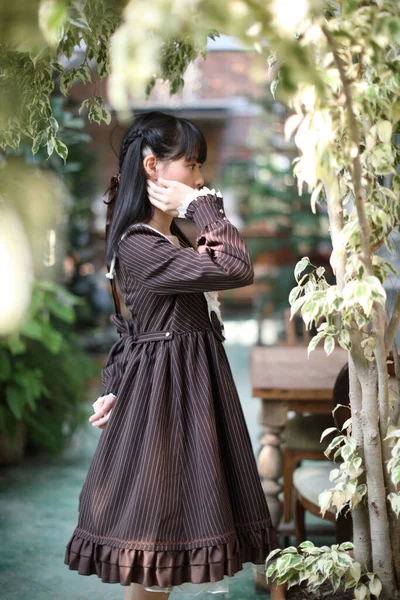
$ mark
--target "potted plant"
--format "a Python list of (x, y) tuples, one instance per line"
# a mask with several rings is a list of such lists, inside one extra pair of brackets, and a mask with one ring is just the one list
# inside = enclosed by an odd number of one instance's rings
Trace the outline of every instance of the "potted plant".
[(89, 378), (99, 374), (99, 366), (80, 349), (78, 336), (73, 331), (71, 325), (75, 319), (74, 306), (83, 301), (53, 282), (44, 280), (35, 280), (30, 310), (20, 329), (0, 339), (0, 464), (9, 464), (22, 461), (26, 447), (31, 452), (42, 451), (53, 454), (61, 451), (76, 429), (86, 422), (86, 411), (83, 404), (85, 385)]

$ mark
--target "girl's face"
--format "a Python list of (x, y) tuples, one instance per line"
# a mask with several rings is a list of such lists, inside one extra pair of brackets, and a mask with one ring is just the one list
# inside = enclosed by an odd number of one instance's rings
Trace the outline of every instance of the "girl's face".
[(157, 175), (166, 179), (180, 182), (194, 189), (201, 189), (204, 185), (204, 178), (200, 170), (202, 166), (201, 163), (197, 162), (196, 157), (194, 159), (186, 160), (184, 156), (179, 159), (163, 162), (159, 162), (156, 167)]

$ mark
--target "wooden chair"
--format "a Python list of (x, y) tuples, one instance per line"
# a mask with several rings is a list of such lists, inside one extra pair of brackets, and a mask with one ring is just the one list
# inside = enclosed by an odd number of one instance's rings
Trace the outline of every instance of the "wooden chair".
[[(293, 479), (294, 487), (294, 496), (295, 502), (294, 509), (296, 544), (298, 545), (307, 539), (305, 527), (305, 513), (306, 511), (322, 519), (318, 502), (318, 495), (333, 485), (329, 480), (330, 471), (336, 466), (330, 461), (324, 461), (317, 465), (312, 465), (302, 466), (295, 471)], [(336, 520), (335, 509), (331, 508), (325, 514), (323, 519), (334, 523), (336, 527), (336, 540), (339, 544), (345, 541), (349, 541), (352, 534), (352, 521), (350, 511), (346, 516), (341, 512)]]
[[(305, 524), (305, 511), (309, 512), (322, 519), (318, 502), (319, 494), (332, 486), (329, 477), (331, 470), (336, 466), (331, 460), (326, 460), (320, 464), (302, 466), (296, 469), (293, 474), (294, 508), (296, 543), (299, 544), (306, 539)], [(352, 522), (350, 512), (345, 516), (342, 512), (336, 520), (335, 509), (330, 509), (325, 514), (323, 518), (336, 524), (336, 539), (338, 544), (350, 539), (352, 531)], [(338, 374), (333, 391), (333, 408), (338, 405), (349, 406), (349, 388), (348, 367), (346, 363)], [(334, 424), (340, 430), (350, 414), (347, 408), (339, 407), (334, 413)]]
[[(284, 440), (282, 445), (283, 461), (283, 523), (289, 523), (293, 517), (293, 504), (292, 500), (293, 480), (293, 473), (303, 460), (326, 461), (325, 450), (329, 442), (329, 438), (320, 443), (321, 434), (325, 429), (334, 426), (333, 415), (317, 414), (310, 415), (298, 414), (294, 418), (287, 421), (283, 436)], [(285, 310), (285, 321), (286, 341), (287, 345), (308, 345), (311, 338), (310, 332), (305, 327), (303, 320), (299, 318), (290, 320), (290, 310)], [(299, 339), (296, 329), (296, 321), (298, 325), (298, 330), (302, 330), (302, 337)]]
[[(297, 545), (306, 539), (305, 524), (305, 510), (322, 519), (318, 502), (318, 495), (332, 486), (329, 477), (330, 471), (336, 466), (331, 460), (319, 465), (301, 466), (294, 472), (293, 479), (295, 528)], [(350, 405), (349, 396), (349, 383), (348, 364), (345, 364), (338, 374), (333, 390), (333, 408), (339, 405), (344, 405), (335, 410), (334, 421), (336, 428), (341, 430), (345, 421), (350, 417), (350, 410), (345, 407)], [(352, 522), (350, 512), (345, 516), (341, 513), (336, 520), (334, 511), (330, 510), (325, 513), (324, 519), (336, 523), (336, 537), (338, 543), (349, 540), (352, 532)], [(398, 388), (393, 365), (389, 362), (388, 366), (389, 382), (389, 389), (394, 401), (398, 400)], [(394, 360), (391, 352), (387, 359)], [(316, 470), (321, 467), (320, 471)]]
[(329, 438), (325, 438), (321, 444), (320, 439), (323, 431), (329, 427), (335, 426), (332, 416), (322, 414), (320, 415), (297, 415), (288, 421), (285, 428), (284, 437), (284, 442), (282, 447), (283, 459), (283, 502), (284, 506), (283, 519), (284, 523), (289, 523), (293, 517), (293, 474), (303, 460), (322, 461), (327, 461), (324, 452), (329, 442)]

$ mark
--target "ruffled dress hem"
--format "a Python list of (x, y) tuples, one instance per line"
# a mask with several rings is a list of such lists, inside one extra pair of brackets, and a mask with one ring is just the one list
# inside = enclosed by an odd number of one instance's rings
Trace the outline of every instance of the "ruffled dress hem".
[(255, 565), (264, 565), (269, 552), (277, 546), (275, 531), (271, 526), (253, 531), (237, 531), (226, 543), (179, 550), (140, 550), (121, 546), (133, 543), (118, 541), (111, 539), (105, 543), (99, 543), (99, 537), (84, 531), (76, 529), (66, 547), (64, 563), (68, 565), (70, 570), (77, 570), (79, 574), (88, 576), (95, 574), (105, 583), (119, 583), (124, 586), (128, 586), (132, 583), (138, 583), (155, 591), (180, 591), (174, 587), (184, 584), (202, 584), (223, 581), (226, 576), (232, 577), (248, 563)]

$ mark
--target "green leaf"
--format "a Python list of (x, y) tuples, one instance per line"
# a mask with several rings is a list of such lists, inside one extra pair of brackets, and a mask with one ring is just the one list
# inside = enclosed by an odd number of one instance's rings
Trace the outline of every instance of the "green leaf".
[(285, 574), (290, 566), (291, 560), (291, 556), (292, 555), (288, 554), (286, 555), (280, 556), (277, 561), (277, 571), (279, 576), (281, 576)]
[(103, 108), (102, 111), (102, 120), (108, 125), (110, 124), (112, 116), (111, 115), (110, 111), (107, 111), (109, 110)]
[(282, 554), (298, 554), (298, 551), (296, 547), (294, 546), (291, 546), (287, 547), (282, 550)]
[(47, 142), (46, 147), (47, 145), (47, 151), (49, 158), (53, 153), (55, 145), (55, 139), (54, 137), (50, 137)]
[(24, 352), (26, 348), (26, 344), (25, 343), (21, 338), (19, 332), (13, 332), (13, 333), (9, 335), (7, 339), (8, 345), (12, 354), (16, 355), (20, 354)]
[(66, 145), (60, 140), (56, 137), (54, 141), (55, 145), (55, 149), (58, 155), (63, 159), (65, 165), (68, 154), (68, 149)]
[(291, 569), (295, 569), (303, 565), (303, 557), (296, 552), (296, 554), (292, 553), (290, 555), (291, 559), (289, 564), (290, 568)]
[(348, 330), (343, 328), (339, 331), (338, 340), (339, 345), (343, 348), (349, 350), (351, 349), (351, 342), (349, 332)]
[(270, 90), (272, 95), (274, 99), (276, 99), (276, 95), (275, 97), (277, 87), (278, 87), (279, 82), (279, 78), (277, 76), (272, 82), (270, 86)]
[(388, 495), (388, 500), (390, 501), (392, 510), (396, 515), (398, 517), (400, 513), (400, 495), (396, 493), (392, 493)]
[(267, 581), (271, 578), (272, 578), (276, 570), (276, 562), (274, 561), (268, 568), (266, 572), (266, 575)]
[(9, 358), (5, 352), (4, 351), (0, 351), (0, 381), (6, 381), (11, 378), (12, 372), (11, 362)]
[(382, 142), (386, 143), (390, 143), (392, 135), (392, 124), (390, 121), (386, 120), (381, 120), (376, 124), (378, 136)]
[(380, 594), (382, 590), (382, 585), (379, 579), (375, 576), (369, 583), (369, 587), (370, 593), (377, 597), (379, 597)]
[(318, 501), (322, 515), (323, 517), (325, 513), (329, 508), (331, 504), (332, 492), (331, 490), (327, 490), (319, 494)]
[(42, 340), (43, 331), (40, 321), (33, 319), (35, 318), (31, 318), (25, 322), (21, 329), (21, 333), (27, 337), (33, 339), (38, 340)]
[(331, 582), (333, 588), (333, 592), (336, 592), (338, 589), (340, 585), (342, 577), (340, 573), (335, 570), (333, 570), (330, 574), (329, 578)]
[(65, 304), (56, 298), (51, 296), (46, 299), (46, 304), (51, 312), (58, 317), (64, 321), (70, 323), (74, 322), (75, 318), (75, 313), (73, 308)]
[(291, 318), (292, 318), (300, 308), (301, 308), (308, 298), (307, 296), (303, 296), (299, 298), (292, 304), (291, 309), (290, 319)]
[(273, 557), (282, 552), (283, 551), (279, 548), (277, 549), (276, 549), (271, 552), (270, 553), (267, 558), (267, 562), (269, 562), (271, 561)]
[[(340, 551), (337, 562), (339, 566), (348, 568), (349, 567), (350, 567), (353, 561), (352, 557), (348, 554)], [(348, 550), (353, 549), (353, 545), (351, 548), (347, 548)], [(349, 544), (349, 542), (345, 542), (345, 544)], [(343, 545), (342, 543), (340, 547)]]
[(288, 585), (288, 589), (295, 585), (298, 585), (300, 581), (300, 574), (297, 572), (293, 573), (291, 573), (290, 576), (287, 581)]
[(14, 416), (18, 420), (22, 419), (23, 414), (25, 405), (27, 404), (25, 390), (19, 386), (14, 384), (9, 384), (6, 388), (6, 400), (9, 407)]
[(354, 591), (354, 595), (356, 600), (363, 600), (367, 597), (368, 593), (368, 588), (362, 583), (358, 583)]
[(299, 547), (302, 549), (307, 550), (314, 549), (316, 548), (314, 544), (310, 541), (305, 541), (301, 543), (300, 543)]
[(327, 337), (326, 336), (324, 343), (324, 349), (327, 355), (330, 355), (333, 351), (335, 347), (335, 342), (333, 337), (331, 336)]
[(36, 135), (33, 141), (32, 146), (32, 153), (35, 154), (37, 153), (40, 147), (43, 137), (43, 132), (40, 132), (40, 133)]
[(320, 440), (320, 442), (327, 436), (334, 432), (338, 431), (336, 427), (330, 427), (326, 429), (325, 429), (322, 434)]
[(303, 288), (300, 286), (296, 286), (296, 287), (292, 289), (289, 295), (289, 303), (291, 306), (301, 293)]
[(90, 30), (90, 27), (86, 17), (83, 11), (77, 6), (72, 5), (69, 9), (68, 18), (69, 23), (70, 23), (79, 29), (83, 29)]
[(303, 257), (295, 266), (294, 275), (297, 282), (299, 278), (299, 276), (306, 268), (310, 263), (309, 258), (307, 257)]
[(60, 349), (62, 344), (63, 338), (62, 334), (56, 330), (48, 323), (45, 322), (41, 324), (42, 330), (42, 342), (53, 354), (57, 354)]
[(357, 562), (355, 560), (351, 566), (349, 571), (354, 580), (357, 582), (360, 580), (361, 576), (361, 565)]
[(326, 334), (326, 333), (327, 332), (323, 331), (314, 336), (310, 341), (307, 348), (307, 352), (308, 356), (317, 346), (318, 344), (323, 338)]
[(343, 424), (341, 430), (344, 431), (352, 424), (352, 419), (350, 416)]

